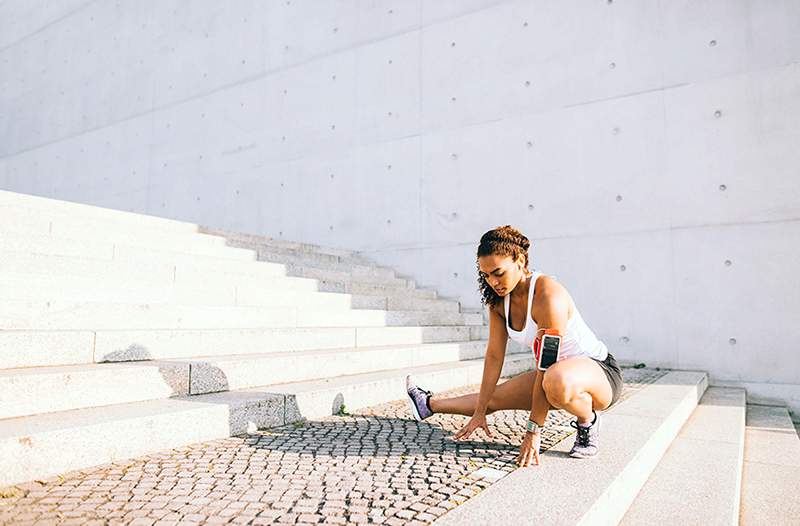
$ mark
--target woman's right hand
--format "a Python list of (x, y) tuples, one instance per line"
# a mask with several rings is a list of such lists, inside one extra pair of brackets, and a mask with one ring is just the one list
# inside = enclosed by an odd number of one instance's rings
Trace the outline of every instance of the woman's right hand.
[(475, 413), (470, 419), (467, 424), (463, 427), (454, 435), (454, 439), (457, 440), (467, 439), (476, 429), (481, 428), (490, 439), (493, 436), (489, 430), (486, 420), (486, 415), (482, 413)]

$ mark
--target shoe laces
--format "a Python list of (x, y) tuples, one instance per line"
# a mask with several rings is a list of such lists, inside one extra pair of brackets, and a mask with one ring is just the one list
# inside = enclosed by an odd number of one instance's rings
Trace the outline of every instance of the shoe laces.
[(429, 391), (425, 390), (417, 386), (412, 387), (412, 391), (416, 391), (417, 393), (421, 393), (425, 395), (427, 399), (428, 398), (433, 395), (431, 391)]
[(587, 427), (582, 426), (577, 423), (577, 421), (573, 421), (569, 423), (572, 427), (576, 428), (577, 432), (577, 444), (581, 446), (589, 446), (589, 432), (591, 426)]

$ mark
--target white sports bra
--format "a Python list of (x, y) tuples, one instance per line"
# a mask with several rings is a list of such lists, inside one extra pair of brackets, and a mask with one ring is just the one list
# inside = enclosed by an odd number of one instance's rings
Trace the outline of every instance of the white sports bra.
[[(567, 324), (566, 334), (562, 338), (561, 348), (558, 361), (574, 356), (587, 356), (602, 361), (606, 359), (608, 352), (606, 345), (598, 339), (584, 321), (576, 306)], [(527, 313), (522, 331), (516, 331), (509, 326), (509, 315), (510, 295), (505, 295), (504, 300), (505, 318), (506, 328), (510, 338), (528, 348), (532, 348), (538, 329), (531, 313), (536, 282), (542, 273), (534, 272), (530, 278)]]

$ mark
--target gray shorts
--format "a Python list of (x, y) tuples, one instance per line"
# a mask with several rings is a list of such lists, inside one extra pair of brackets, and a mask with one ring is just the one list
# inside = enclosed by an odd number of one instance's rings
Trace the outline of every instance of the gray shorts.
[(592, 358), (594, 360), (599, 364), (604, 371), (607, 377), (612, 390), (612, 400), (608, 407), (604, 410), (608, 409), (618, 401), (621, 395), (623, 387), (623, 383), (622, 372), (613, 356), (609, 351), (607, 358), (603, 361)]

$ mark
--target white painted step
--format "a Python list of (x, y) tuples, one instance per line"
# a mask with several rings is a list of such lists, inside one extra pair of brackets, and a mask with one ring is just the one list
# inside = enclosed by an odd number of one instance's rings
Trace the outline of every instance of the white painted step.
[(111, 276), (99, 276), (94, 278), (78, 276), (67, 278), (55, 275), (0, 274), (0, 288), (5, 299), (37, 301), (137, 303), (169, 303), (226, 306), (304, 306), (322, 308), (341, 308), (459, 312), (459, 303), (447, 300), (410, 297), (406, 294), (384, 296), (321, 292), (313, 290), (295, 290), (300, 286), (312, 288), (311, 284), (301, 285), (294, 281), (292, 288), (283, 286), (288, 283), (280, 280), (276, 287), (256, 286), (249, 280), (238, 281), (234, 278), (215, 281), (211, 279), (202, 285), (194, 280), (188, 281), (180, 280), (171, 285), (163, 282), (139, 283), (134, 281), (126, 283)]
[(272, 238), (256, 234), (230, 231), (202, 226), (198, 229), (204, 233), (222, 237), (230, 242), (243, 243), (265, 247), (297, 254), (310, 253), (329, 255), (339, 258), (353, 258), (362, 263), (368, 262), (354, 251), (331, 247), (323, 247), (318, 245)]
[(778, 525), (798, 524), (800, 517), (800, 494), (797, 489), (800, 482), (800, 441), (786, 408), (754, 405), (747, 405), (744, 459), (742, 478), (742, 498), (739, 524), (743, 526)]
[(379, 284), (390, 284), (398, 287), (407, 288), (415, 288), (417, 284), (412, 280), (388, 275), (382, 272), (372, 272), (370, 267), (364, 267), (361, 272), (354, 272), (352, 268), (346, 267), (342, 267), (338, 269), (326, 268), (314, 265), (305, 260), (294, 260), (297, 262), (273, 262), (259, 258), (259, 260), (267, 263), (284, 265), (287, 270), (288, 275), (307, 278), (325, 280), (333, 280), (347, 282), (356, 281), (364, 283)]
[[(121, 260), (73, 255), (58, 255), (5, 251), (0, 251), (0, 274), (18, 274), (22, 279), (26, 275), (43, 275), (77, 277), (90, 277), (98, 280), (115, 278), (121, 282), (157, 283), (163, 285), (172, 281), (194, 285), (207, 284), (209, 280), (242, 286), (263, 287), (281, 287), (283, 283), (293, 283), (290, 289), (315, 290), (327, 292), (339, 292), (363, 295), (380, 295), (397, 294), (426, 299), (437, 299), (437, 292), (432, 290), (408, 288), (406, 280), (395, 279), (369, 282), (353, 280), (352, 276), (324, 275), (331, 273), (321, 272), (316, 273), (321, 279), (287, 276), (285, 266), (280, 264), (255, 262), (249, 264), (215, 259), (181, 261), (175, 258), (166, 259), (130, 258)], [(114, 251), (109, 249), (108, 256)]]
[(435, 326), (431, 327), (370, 327), (316, 328), (143, 330), (59, 331), (9, 330), (0, 331), (0, 369), (39, 366), (143, 360), (163, 360), (204, 356), (231, 355), (341, 348), (452, 342), (465, 342), (486, 337), (482, 327), (454, 326)]
[(250, 250), (192, 241), (177, 243), (173, 240), (144, 237), (126, 240), (116, 239), (112, 236), (95, 238), (87, 234), (69, 237), (40, 234), (23, 234), (1, 230), (0, 235), (0, 252), (16, 252), (85, 257), (103, 259), (150, 259), (155, 263), (172, 260), (176, 255), (190, 255), (242, 261), (255, 261), (256, 253)]
[[(441, 390), (479, 382), (483, 367), (482, 359), (410, 369), (357, 375), (328, 382), (310, 382), (150, 401), (75, 410), (2, 420), (0, 427), (0, 486), (23, 482), (199, 442), (245, 433), (249, 427), (271, 427), (304, 418), (312, 418), (336, 412), (343, 402), (350, 409), (403, 398), (405, 374), (413, 373), (422, 385)], [(515, 374), (527, 368), (529, 359), (512, 356), (507, 359), (504, 374)]]
[(691, 524), (736, 526), (739, 521), (740, 498), (744, 441), (746, 394), (744, 389), (709, 387), (702, 399), (649, 478), (620, 522), (621, 526), (648, 526), (665, 519), (678, 524)]
[(149, 361), (24, 368), (0, 370), (0, 419), (75, 409), (164, 398), (177, 395), (210, 393), (258, 386), (372, 372), (390, 369), (407, 368), (481, 358), (485, 354), (486, 341), (300, 351), (244, 355), (195, 357), (172, 361)]
[[(518, 469), (466, 502), (439, 518), (434, 525), (464, 525), (530, 524), (533, 519), (537, 525), (574, 525), (617, 524), (697, 405), (708, 385), (706, 373), (686, 371), (672, 371), (601, 416), (600, 451), (596, 459), (572, 459), (568, 454), (574, 442), (574, 434), (541, 455), (541, 465)], [(657, 517), (653, 524), (662, 523), (665, 517)]]
[(33, 210), (17, 207), (1, 207), (0, 212), (0, 220), (4, 226), (4, 232), (21, 236), (50, 236), (56, 238), (78, 239), (88, 237), (138, 245), (145, 243), (149, 246), (167, 246), (171, 243), (177, 246), (204, 246), (223, 247), (228, 246), (224, 238), (203, 233), (179, 231), (164, 229), (159, 225), (138, 224), (131, 221), (109, 221), (77, 216), (67, 213), (42, 210)]
[(310, 309), (306, 306), (270, 307), (181, 305), (171, 304), (132, 304), (101, 302), (70, 303), (12, 300), (0, 300), (0, 328), (7, 330), (53, 330), (178, 329), (267, 328), (280, 328), (349, 327), (482, 325), (482, 316), (471, 313), (424, 311), (393, 311), (362, 309)]
[(103, 220), (126, 222), (136, 225), (145, 225), (159, 228), (165, 231), (184, 232), (197, 232), (199, 227), (195, 224), (147, 215), (110, 209), (78, 203), (0, 190), (0, 208), (23, 207), (28, 209), (45, 213), (54, 212), (62, 212), (75, 216)]
[(284, 254), (272, 252), (261, 249), (257, 252), (259, 261), (264, 261), (304, 267), (310, 267), (330, 271), (337, 271), (350, 273), (353, 277), (366, 278), (375, 278), (388, 279), (396, 277), (394, 270), (389, 268), (370, 265), (362, 265), (333, 262), (327, 261), (324, 255), (307, 254), (299, 255)]
[(60, 259), (67, 265), (76, 266), (80, 261), (91, 265), (95, 261), (111, 262), (121, 265), (139, 265), (145, 268), (168, 266), (175, 267), (177, 274), (198, 275), (207, 276), (208, 272), (242, 275), (257, 277), (286, 275), (285, 265), (254, 261), (254, 253), (246, 253), (244, 258), (233, 259), (222, 257), (181, 253), (162, 250), (141, 249), (108, 243), (78, 240), (63, 243), (45, 239), (41, 240), (40, 246), (31, 247), (28, 238), (15, 238), (20, 244), (13, 244), (0, 230), (0, 260), (12, 268), (16, 265), (24, 265), (26, 260), (37, 266), (45, 265), (48, 260), (56, 262)]

